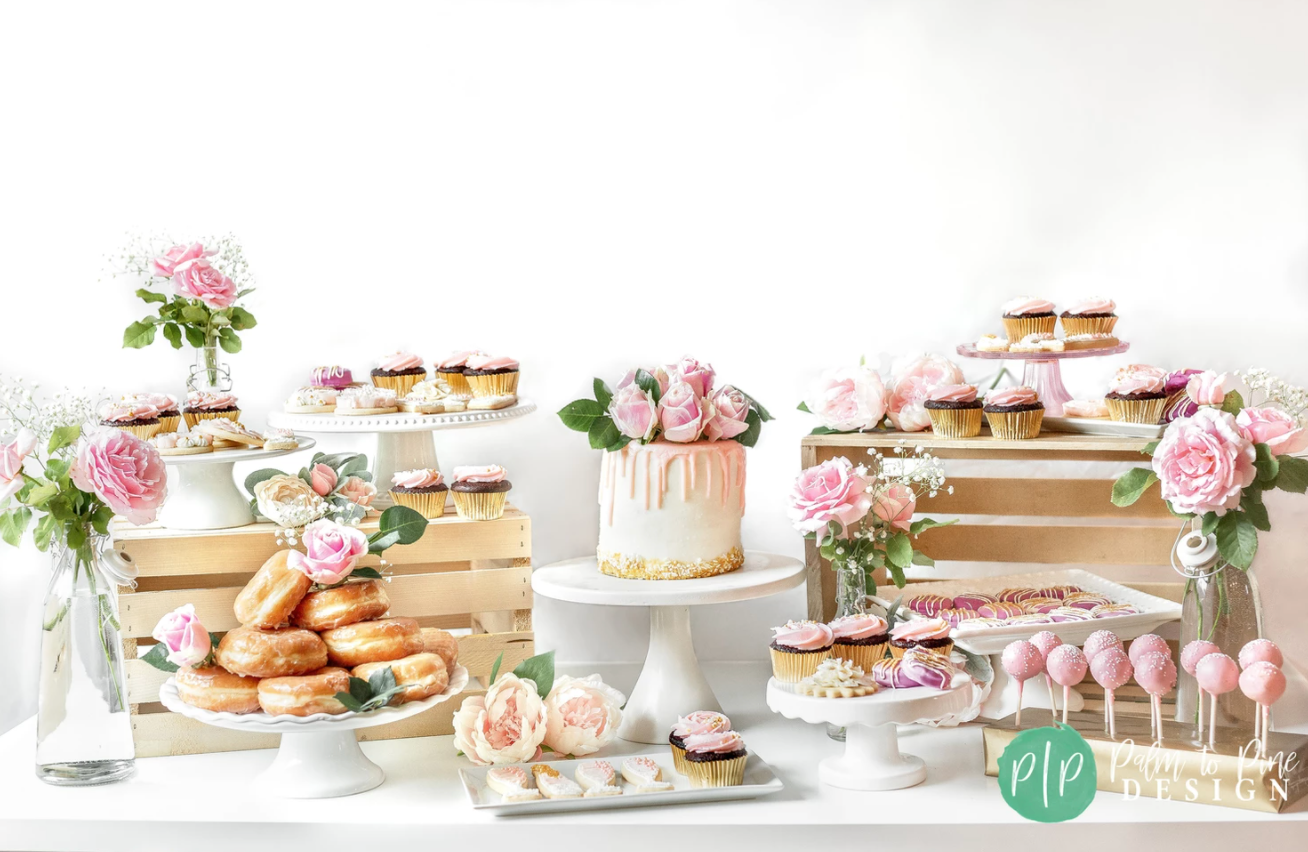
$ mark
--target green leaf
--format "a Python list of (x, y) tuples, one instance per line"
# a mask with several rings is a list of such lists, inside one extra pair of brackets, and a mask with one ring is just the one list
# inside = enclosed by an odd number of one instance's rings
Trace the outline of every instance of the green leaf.
[(581, 399), (570, 403), (558, 411), (558, 415), (566, 427), (575, 431), (588, 432), (598, 418), (605, 416), (605, 408), (596, 400)]
[(1288, 455), (1277, 456), (1279, 471), (1274, 487), (1288, 492), (1301, 494), (1308, 490), (1308, 459), (1301, 458)]
[(635, 376), (635, 382), (653, 401), (657, 405), (661, 398), (661, 390), (658, 380), (650, 373), (642, 368), (637, 370)]
[(404, 545), (410, 545), (420, 540), (428, 528), (428, 520), (420, 513), (408, 507), (396, 505), (387, 509), (382, 513), (379, 523), (379, 531), (387, 533), (396, 533), (398, 537), (398, 543)]
[(75, 550), (82, 548), (85, 543), (87, 538), (87, 534), (84, 527), (79, 524), (69, 525), (65, 532), (65, 542), (68, 548)]
[(595, 399), (602, 409), (607, 410), (612, 400), (614, 394), (611, 388), (601, 379), (597, 377), (593, 381), (593, 387)]
[(819, 426), (810, 431), (809, 435), (816, 435), (839, 434), (839, 431), (825, 426)]
[(230, 354), (235, 354), (241, 351), (242, 345), (239, 336), (230, 328), (223, 328), (219, 333), (219, 344), (224, 351)]
[(1201, 526), (1201, 533), (1206, 536), (1214, 533), (1220, 519), (1215, 513), (1210, 511), (1202, 517)]
[(1267, 509), (1261, 500), (1261, 496), (1256, 493), (1247, 490), (1241, 500), (1240, 507), (1254, 527), (1258, 530), (1266, 532), (1271, 530), (1270, 520)]
[(136, 289), (136, 296), (148, 303), (165, 303), (169, 300), (166, 295), (149, 290), (144, 288)]
[(750, 404), (753, 409), (757, 411), (762, 421), (765, 422), (771, 421), (773, 417), (762, 404), (758, 402), (756, 398), (737, 387), (736, 390), (740, 392)]
[(588, 431), (588, 437), (590, 445), (593, 449), (606, 449), (617, 442), (622, 436), (609, 416), (602, 416), (593, 421)]
[(247, 492), (253, 496), (255, 492), (255, 488), (258, 484), (282, 473), (282, 471), (275, 469), (260, 469), (249, 474), (245, 479), (244, 484)]
[(1255, 466), (1257, 473), (1257, 482), (1271, 484), (1276, 480), (1279, 473), (1279, 462), (1266, 443), (1254, 444), (1256, 453)]
[(966, 657), (965, 671), (980, 683), (991, 683), (994, 678), (994, 672), (989, 657), (972, 653), (962, 648), (957, 649)]
[(869, 570), (865, 574), (865, 594), (870, 595), (875, 595), (877, 591), (877, 584), (874, 578), (873, 572)]
[(905, 587), (907, 581), (902, 568), (890, 564), (887, 568), (892, 581), (896, 587), (901, 589)]
[(933, 559), (918, 551), (913, 551), (912, 564), (925, 567), (934, 567), (935, 563)]
[(360, 678), (355, 677), (351, 677), (349, 683), (349, 695), (361, 704), (371, 698), (372, 692), (369, 682)]
[(394, 531), (389, 532), (381, 532), (375, 533), (368, 538), (369, 545), (368, 554), (379, 554), (398, 543), (400, 538), (399, 533)]
[(81, 425), (75, 424), (56, 428), (52, 433), (48, 445), (48, 452), (52, 454), (63, 448), (74, 444), (79, 438), (81, 434)]
[(209, 321), (210, 317), (210, 312), (208, 308), (198, 305), (187, 304), (180, 310), (180, 315), (183, 320), (188, 323), (203, 325)]
[[(335, 698), (351, 712), (362, 712), (363, 706), (361, 702), (350, 692), (339, 692), (335, 694)], [(353, 682), (358, 678), (351, 678), (351, 685), (353, 688)]]
[(353, 475), (358, 475), (366, 472), (368, 462), (367, 457), (361, 454), (353, 454), (346, 457), (337, 470), (338, 480), (342, 481), (347, 477)]
[(959, 519), (955, 519), (943, 522), (928, 518), (923, 518), (911, 523), (908, 535), (916, 537), (923, 532), (930, 529), (949, 526), (957, 523)]
[(253, 328), (257, 326), (257, 319), (247, 310), (240, 307), (231, 307), (230, 314), (231, 327), (236, 330), (241, 331)]
[(373, 697), (395, 690), (397, 683), (392, 669), (389, 665), (382, 669), (375, 671), (370, 677), (368, 682)]
[(23, 505), (0, 514), (0, 537), (8, 544), (13, 547), (18, 547), (32, 516), (31, 510)]
[(885, 544), (886, 557), (890, 565), (900, 569), (905, 568), (912, 564), (913, 551), (910, 538), (905, 533), (899, 532), (889, 538)]
[(498, 676), (504, 657), (504, 653), (500, 652), (491, 669), (489, 678), (488, 685), (493, 685)]
[(1242, 511), (1228, 511), (1219, 521), (1215, 530), (1219, 553), (1233, 566), (1247, 570), (1251, 565), (1257, 550), (1257, 530), (1252, 522)]
[(798, 410), (805, 413), (812, 413), (808, 407), (805, 402), (800, 402), (797, 407), (797, 411)]
[(761, 425), (762, 419), (760, 414), (751, 407), (746, 416), (747, 429), (733, 438), (745, 447), (754, 447), (761, 433)]
[(617, 452), (629, 444), (632, 440), (630, 437), (620, 434), (619, 439), (604, 448), (607, 452)]
[(101, 535), (109, 535), (109, 526), (114, 515), (114, 511), (106, 506), (102, 506), (93, 513), (92, 518), (92, 525), (96, 532)]
[(363, 579), (374, 580), (383, 579), (383, 576), (377, 569), (369, 567), (359, 567), (352, 570), (349, 576), (352, 579)]
[(154, 342), (156, 329), (154, 324), (138, 321), (131, 324), (125, 329), (123, 336), (123, 348), (131, 348), (138, 349), (143, 348)]
[(1146, 444), (1142, 451), (1143, 454), (1152, 456), (1161, 442), (1161, 440), (1155, 440)]
[(189, 345), (194, 348), (199, 349), (204, 347), (206, 343), (204, 331), (200, 328), (190, 325), (185, 325), (184, 329), (186, 340)]
[(1112, 502), (1115, 506), (1122, 507), (1129, 506), (1135, 503), (1158, 479), (1157, 475), (1150, 469), (1144, 468), (1134, 468), (1120, 475), (1114, 483), (1112, 491)]
[(37, 508), (42, 508), (46, 502), (56, 495), (59, 491), (58, 487), (55, 483), (44, 482), (32, 489), (27, 496), (26, 501), (28, 504)]
[(33, 531), (33, 539), (38, 551), (45, 552), (49, 548), (58, 523), (57, 517), (53, 514), (46, 514), (39, 519)]
[(165, 644), (161, 642), (153, 645), (147, 653), (140, 657), (141, 660), (161, 671), (168, 672), (176, 672), (179, 668), (176, 664), (172, 663), (167, 660), (167, 648)]
[(211, 327), (218, 329), (231, 326), (231, 321), (226, 314), (219, 312), (214, 312), (208, 321)]
[(903, 606), (903, 599), (902, 595), (893, 601), (886, 611), (886, 619), (888, 626), (893, 627), (897, 622), (906, 620), (898, 615)]
[(236, 299), (239, 299), (253, 292), (254, 292), (255, 288), (244, 288), (236, 293)]
[(168, 322), (163, 327), (163, 333), (166, 340), (171, 344), (174, 349), (178, 349), (182, 348), (182, 336), (181, 327), (177, 324), (173, 322)]
[(538, 693), (542, 699), (546, 698), (553, 686), (555, 675), (555, 651), (550, 651), (527, 659), (513, 670), (513, 674), (522, 679), (530, 679), (535, 683)]
[(1224, 398), (1221, 410), (1234, 416), (1239, 414), (1245, 406), (1242, 396), (1238, 391), (1232, 390), (1227, 393)]

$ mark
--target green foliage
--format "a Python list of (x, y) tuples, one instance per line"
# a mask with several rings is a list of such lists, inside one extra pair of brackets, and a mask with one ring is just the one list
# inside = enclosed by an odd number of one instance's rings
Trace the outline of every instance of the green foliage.
[(611, 403), (614, 394), (611, 388), (601, 379), (597, 377), (593, 381), (593, 389), (596, 402), (603, 410), (607, 410)]
[(959, 518), (943, 522), (928, 518), (923, 518), (911, 523), (909, 531), (909, 535), (915, 537), (928, 530), (935, 528), (946, 527), (958, 523)]
[(1201, 522), (1201, 531), (1204, 536), (1214, 533), (1220, 519), (1215, 512), (1210, 511), (1203, 516)]
[(513, 674), (521, 679), (533, 681), (539, 694), (542, 699), (546, 698), (552, 688), (555, 677), (555, 652), (552, 650), (543, 654), (534, 656), (524, 661), (513, 670)]
[(165, 338), (171, 345), (175, 349), (181, 349), (182, 345), (182, 333), (181, 328), (177, 323), (171, 322), (166, 322), (163, 327), (163, 333)]
[(1285, 455), (1277, 457), (1279, 471), (1275, 483), (1275, 487), (1288, 492), (1302, 494), (1308, 491), (1308, 459)]
[(621, 434), (610, 417), (606, 415), (597, 418), (593, 421), (588, 431), (589, 444), (594, 449), (616, 451), (625, 446), (631, 439)]
[(409, 545), (421, 539), (429, 524), (428, 520), (420, 513), (410, 508), (396, 505), (386, 509), (380, 518), (378, 531), (368, 538), (370, 554), (377, 554), (396, 544)]
[(32, 517), (32, 511), (25, 506), (19, 506), (0, 514), (0, 537), (8, 544), (13, 547), (18, 547), (22, 537)]
[(138, 321), (131, 324), (124, 330), (123, 341), (123, 348), (143, 348), (151, 344), (155, 340), (156, 329), (154, 323)]
[(558, 415), (566, 427), (575, 431), (588, 433), (596, 419), (606, 416), (606, 409), (598, 401), (582, 399), (570, 403), (558, 411)]
[(497, 678), (504, 659), (504, 653), (500, 652), (495, 661), (490, 672), (488, 684), (493, 684)]
[(393, 697), (403, 690), (404, 686), (397, 684), (392, 668), (388, 666), (374, 672), (367, 681), (354, 677), (349, 678), (349, 692), (338, 692), (335, 696), (348, 710), (358, 713), (367, 712), (383, 707), (391, 701)]
[(235, 354), (241, 352), (242, 344), (238, 335), (230, 328), (223, 328), (219, 333), (219, 346), (226, 352), (230, 354)]
[(1134, 468), (1122, 474), (1114, 483), (1112, 491), (1112, 501), (1115, 506), (1122, 507), (1129, 506), (1135, 503), (1158, 479), (1157, 475), (1150, 469), (1144, 468)]
[(662, 393), (660, 385), (657, 379), (649, 372), (641, 368), (636, 371), (634, 379), (636, 383), (653, 401), (656, 405), (660, 402)]
[(141, 660), (161, 671), (172, 673), (177, 671), (179, 667), (175, 664), (167, 660), (167, 648), (164, 643), (160, 642), (152, 646), (146, 654), (140, 657)]
[(800, 402), (797, 407), (797, 411), (798, 410), (805, 413), (812, 413), (808, 407), (805, 402)]
[(751, 407), (746, 416), (747, 429), (743, 432), (735, 437), (735, 440), (747, 447), (751, 447), (755, 446), (761, 433), (762, 415), (756, 410)]
[(1222, 557), (1233, 566), (1247, 570), (1251, 565), (1257, 550), (1257, 530), (1253, 523), (1245, 513), (1240, 511), (1228, 511), (1218, 522), (1215, 533), (1219, 551)]
[(1266, 532), (1271, 530), (1269, 514), (1266, 507), (1262, 501), (1260, 492), (1247, 489), (1241, 500), (1240, 509), (1248, 518), (1251, 524), (1258, 530)]
[(1242, 396), (1238, 391), (1232, 390), (1225, 395), (1221, 409), (1223, 411), (1234, 416), (1238, 415), (1245, 406)]
[(1279, 462), (1272, 454), (1270, 448), (1267, 444), (1260, 443), (1254, 445), (1256, 453), (1255, 466), (1257, 473), (1257, 482), (1268, 486), (1276, 481), (1279, 473)]
[(775, 419), (762, 404), (758, 402), (756, 398), (737, 387), (736, 390), (742, 394), (753, 409), (758, 412), (759, 417), (762, 422), (767, 422)]
[(906, 568), (912, 564), (913, 551), (909, 536), (901, 531), (887, 539), (885, 547), (886, 558), (890, 566), (901, 569)]
[(81, 434), (81, 426), (76, 424), (58, 427), (53, 430), (48, 445), (48, 452), (52, 454), (65, 447), (70, 446), (78, 440)]

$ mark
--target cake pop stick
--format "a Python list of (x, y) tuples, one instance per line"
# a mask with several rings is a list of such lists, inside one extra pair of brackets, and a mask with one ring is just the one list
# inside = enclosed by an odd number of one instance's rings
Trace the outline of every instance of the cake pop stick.
[(1259, 755), (1265, 755), (1267, 751), (1270, 706), (1282, 696), (1286, 688), (1286, 680), (1281, 668), (1267, 661), (1254, 661), (1240, 674), (1238, 682), (1241, 691), (1259, 705), (1261, 718), (1261, 735), (1259, 741)]
[[(1284, 665), (1283, 656), (1278, 646), (1270, 640), (1263, 638), (1259, 638), (1251, 641), (1244, 646), (1239, 653), (1238, 658), (1239, 665), (1242, 670), (1259, 661), (1267, 662), (1279, 668)], [(1254, 739), (1260, 739), (1262, 713), (1255, 713)]]
[[(1153, 728), (1153, 735), (1156, 741), (1162, 741), (1161, 697), (1176, 685), (1177, 671), (1170, 655), (1154, 651), (1139, 654), (1139, 658), (1133, 661), (1135, 678), (1140, 685), (1151, 697), (1151, 705)], [(1135, 643), (1131, 643), (1133, 651)]]
[[(1201, 659), (1211, 654), (1220, 653), (1220, 648), (1214, 643), (1203, 640), (1194, 640), (1186, 645), (1181, 651), (1180, 660), (1182, 668), (1191, 676), (1195, 677), (1196, 667)], [(1198, 737), (1202, 742), (1203, 732), (1203, 708), (1204, 688), (1201, 683), (1198, 688), (1197, 714), (1198, 728)]]
[(1071, 686), (1081, 681), (1087, 672), (1088, 664), (1082, 651), (1075, 646), (1063, 644), (1053, 649), (1049, 654), (1045, 662), (1047, 672), (1052, 679), (1063, 686), (1063, 724), (1067, 724), (1068, 707)]
[(1050, 631), (1040, 631), (1033, 635), (1029, 640), (1039, 651), (1046, 662), (1045, 681), (1048, 689), (1051, 708), (1051, 714), (1053, 721), (1057, 722), (1057, 707), (1053, 687), (1053, 683), (1047, 669), (1047, 658), (1051, 651), (1062, 644), (1062, 640), (1055, 634)]
[(1094, 679), (1105, 691), (1107, 724), (1110, 737), (1116, 739), (1115, 726), (1115, 690), (1126, 684), (1132, 676), (1133, 667), (1126, 652), (1120, 648), (1107, 648), (1102, 650), (1091, 659), (1089, 668)]
[(1211, 696), (1209, 735), (1209, 748), (1215, 748), (1216, 712), (1218, 697), (1237, 688), (1240, 673), (1236, 662), (1227, 655), (1219, 653), (1212, 653), (1201, 658), (1195, 666), (1195, 675), (1201, 690), (1207, 691)]
[(1001, 662), (1004, 670), (1018, 682), (1018, 706), (1016, 716), (1016, 724), (1020, 728), (1024, 682), (1045, 670), (1045, 660), (1038, 648), (1028, 641), (1018, 640), (1007, 645), (1002, 653)]

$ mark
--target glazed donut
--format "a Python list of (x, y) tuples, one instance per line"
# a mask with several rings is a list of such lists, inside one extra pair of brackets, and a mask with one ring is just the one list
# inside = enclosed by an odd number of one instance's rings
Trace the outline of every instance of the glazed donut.
[(278, 627), (287, 623), (292, 612), (308, 592), (312, 582), (306, 574), (291, 567), (289, 561), (294, 551), (284, 550), (271, 556), (241, 591), (234, 602), (234, 613), (239, 622), (246, 626), (267, 629)]
[(325, 631), (321, 634), (322, 640), (326, 645), (329, 658), (333, 664), (350, 668), (367, 663), (396, 660), (424, 651), (418, 622), (411, 618), (391, 618), (361, 622)]
[(179, 667), (174, 676), (179, 698), (186, 704), (210, 711), (243, 714), (257, 712), (260, 708), (258, 693), (259, 679), (234, 674), (218, 666), (210, 666), (198, 669)]
[(386, 613), (391, 604), (381, 582), (374, 580), (352, 583), (307, 594), (291, 614), (290, 621), (295, 626), (315, 631), (323, 631), (378, 618)]
[(390, 667), (398, 684), (407, 687), (394, 697), (390, 703), (396, 705), (419, 700), (443, 692), (449, 684), (445, 661), (435, 653), (418, 653), (395, 661), (368, 663), (355, 667), (352, 672), (354, 677), (368, 680), (374, 672)]
[(293, 628), (264, 631), (249, 627), (240, 627), (228, 632), (221, 640), (215, 655), (217, 661), (223, 668), (235, 674), (261, 678), (303, 675), (321, 668), (328, 663), (327, 647), (317, 634), (306, 630)]
[(325, 667), (306, 675), (268, 678), (258, 682), (258, 701), (263, 710), (270, 715), (307, 716), (320, 713), (335, 715), (347, 712), (347, 708), (335, 697), (338, 692), (349, 692), (349, 673), (342, 668)]
[(421, 635), (424, 653), (433, 653), (441, 657), (446, 666), (447, 676), (452, 677), (457, 661), (459, 650), (458, 639), (446, 631), (436, 628), (421, 628)]

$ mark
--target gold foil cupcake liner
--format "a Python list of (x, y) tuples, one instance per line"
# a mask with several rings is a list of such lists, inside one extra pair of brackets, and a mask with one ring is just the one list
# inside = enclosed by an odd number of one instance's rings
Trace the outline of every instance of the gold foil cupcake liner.
[(992, 435), (997, 438), (1005, 440), (1020, 440), (1033, 439), (1039, 436), (1044, 414), (1043, 408), (1026, 411), (986, 413), (986, 418), (989, 423)]
[(473, 394), (468, 378), (461, 373), (445, 373), (437, 372), (436, 376), (445, 380), (449, 387), (452, 396), (465, 400), (471, 398)]
[(238, 408), (233, 410), (221, 412), (197, 411), (183, 411), (182, 416), (189, 430), (194, 429), (199, 422), (217, 419), (229, 419), (238, 424), (241, 412)]
[(1167, 401), (1167, 397), (1140, 400), (1118, 399), (1106, 397), (1104, 401), (1109, 410), (1110, 416), (1113, 421), (1141, 424), (1155, 425), (1161, 421)]
[(831, 655), (831, 648), (818, 651), (783, 652), (769, 647), (773, 668), (774, 676), (779, 682), (796, 683), (815, 674), (820, 663)]
[(1081, 334), (1092, 334), (1096, 333), (1111, 334), (1119, 317), (1113, 316), (1105, 317), (1062, 317), (1061, 321), (1065, 335), (1069, 336)]
[(181, 422), (181, 413), (169, 415), (160, 415), (160, 428), (159, 433), (173, 433), (177, 432), (179, 423)]
[(641, 556), (601, 550), (597, 549), (598, 570), (603, 574), (626, 579), (663, 580), (697, 579), (731, 572), (744, 565), (744, 553), (739, 547), (734, 547), (726, 553), (710, 559), (691, 561), (646, 558)]
[(864, 673), (870, 673), (873, 664), (886, 656), (887, 640), (873, 645), (849, 645), (837, 643), (831, 648), (831, 656), (837, 658), (848, 660), (863, 669)]
[(442, 517), (445, 509), (447, 491), (429, 492), (399, 492), (391, 489), (390, 494), (394, 503), (415, 510), (429, 520)]
[(507, 396), (515, 394), (518, 386), (519, 372), (515, 370), (510, 372), (482, 375), (472, 375), (464, 377), (471, 387), (471, 392), (474, 397)]
[(414, 385), (425, 380), (425, 372), (421, 374), (390, 376), (370, 376), (374, 386), (393, 390), (401, 398), (408, 394)]
[(686, 761), (687, 775), (693, 788), (703, 788), (737, 786), (743, 784), (745, 767), (748, 759), (748, 754), (731, 759), (702, 762)]
[(1047, 316), (1045, 317), (1003, 317), (1002, 319), (1008, 339), (1010, 343), (1020, 341), (1023, 337), (1035, 333), (1053, 333), (1058, 320), (1057, 316)]
[(469, 492), (453, 491), (454, 503), (458, 516), (465, 519), (474, 520), (492, 520), (500, 518), (503, 514), (507, 496), (507, 492)]
[(143, 440), (148, 440), (160, 432), (161, 428), (161, 423), (155, 423), (153, 424), (117, 425), (115, 428), (129, 433)]
[(673, 760), (675, 771), (684, 776), (689, 775), (689, 771), (685, 757), (685, 749), (669, 742)]
[[(948, 659), (954, 647), (954, 643), (951, 639), (946, 645), (936, 647), (910, 646), (916, 647), (920, 650), (936, 654)], [(892, 644), (890, 646), (891, 658), (898, 660), (902, 659), (909, 648), (899, 648)]]
[(969, 438), (978, 436), (982, 428), (983, 412), (981, 407), (963, 409), (926, 409), (931, 421), (933, 432), (940, 437), (949, 438)]

